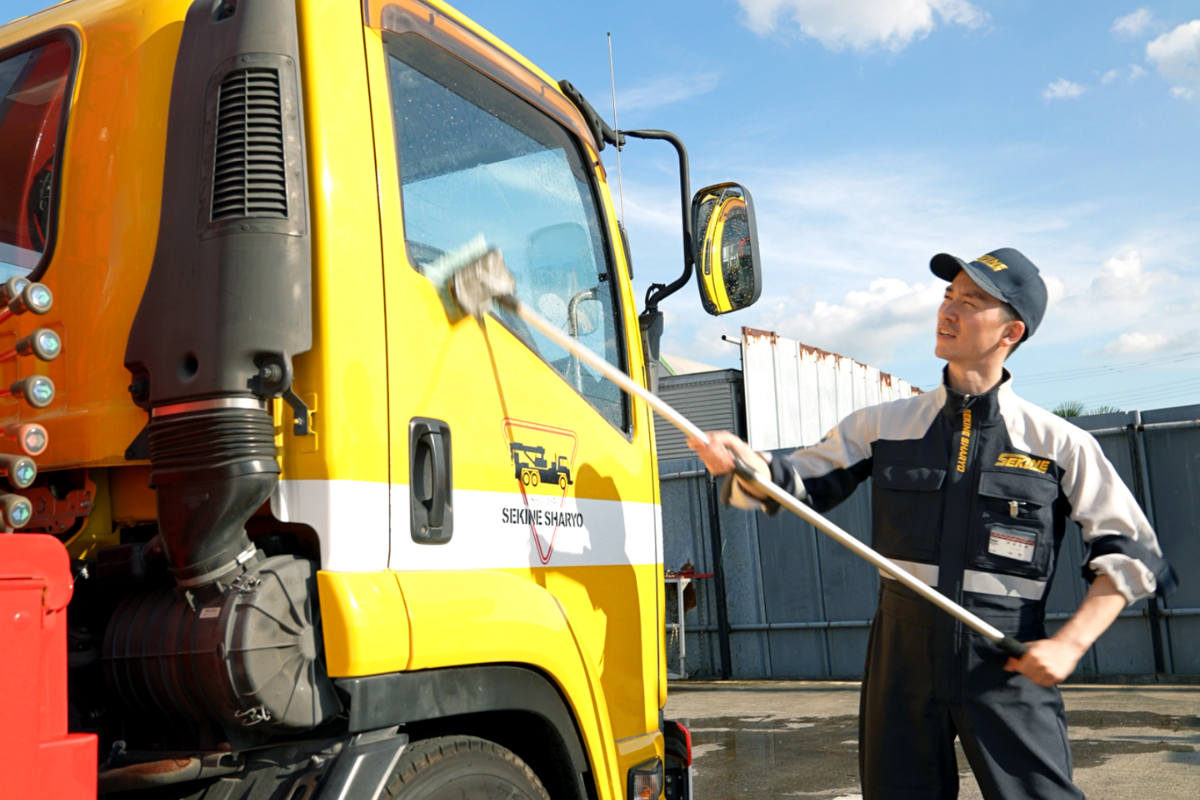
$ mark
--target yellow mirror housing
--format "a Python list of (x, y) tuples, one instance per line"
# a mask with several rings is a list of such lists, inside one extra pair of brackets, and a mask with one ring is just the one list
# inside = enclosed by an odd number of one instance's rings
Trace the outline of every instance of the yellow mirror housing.
[(759, 298), (761, 291), (761, 267), (757, 244), (757, 233), (751, 196), (745, 188), (735, 183), (721, 183), (698, 191), (692, 201), (693, 229), (698, 239), (696, 245), (698, 282), (703, 306), (710, 315), (718, 316), (750, 306)]

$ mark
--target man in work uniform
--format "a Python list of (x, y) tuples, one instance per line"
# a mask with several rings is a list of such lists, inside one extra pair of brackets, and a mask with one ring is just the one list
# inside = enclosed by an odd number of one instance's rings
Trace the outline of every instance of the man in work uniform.
[[(1011, 636), (1029, 644), (1022, 659), (1009, 659), (992, 643), (891, 578), (882, 581), (879, 609), (871, 628), (860, 703), (860, 773), (865, 800), (956, 798), (959, 788), (954, 742), (957, 735), (987, 800), (1082, 798), (1074, 783), (1062, 699), (1055, 685), (1070, 675), (1082, 655), (1130, 602), (1155, 593), (1166, 597), (1176, 580), (1142, 511), (1090, 433), (1015, 396), (1003, 361), (1038, 328), (1048, 296), (1037, 268), (1018, 251), (1005, 247), (968, 263), (944, 253), (931, 259), (933, 274), (950, 282), (938, 313), (935, 355), (946, 360), (943, 385), (935, 391), (851, 413), (817, 445), (772, 460), (725, 431), (712, 434), (712, 444), (689, 443), (714, 474), (731, 474), (734, 454), (819, 512), (839, 504), (866, 478), (872, 477), (873, 547), (903, 568)], [(1088, 552), (1083, 571), (1092, 584), (1077, 613), (1049, 639), (1044, 628), (1046, 594), (1069, 518), (1079, 523)], [(731, 476), (724, 485), (727, 502), (772, 513), (779, 509)]]

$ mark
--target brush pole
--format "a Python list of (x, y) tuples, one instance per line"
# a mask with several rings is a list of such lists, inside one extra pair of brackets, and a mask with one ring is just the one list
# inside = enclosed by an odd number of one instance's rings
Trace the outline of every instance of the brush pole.
[(597, 355), (514, 297), (496, 298), (501, 303), (515, 312), (524, 321), (534, 327), (561, 347), (601, 373), (605, 377), (630, 394), (644, 401), (657, 413), (687, 435), (708, 445), (709, 441), (707, 434), (655, 395), (633, 380), (627, 375)]

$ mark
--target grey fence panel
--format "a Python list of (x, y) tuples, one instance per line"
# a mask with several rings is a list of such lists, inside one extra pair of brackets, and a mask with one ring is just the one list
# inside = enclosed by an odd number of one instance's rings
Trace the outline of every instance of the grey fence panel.
[[(1146, 616), (1118, 618), (1091, 649), (1097, 674), (1134, 674), (1155, 672), (1154, 651), (1149, 622)], [(1136, 467), (1131, 439), (1126, 426), (1136, 423), (1136, 412), (1075, 417), (1074, 422), (1085, 429), (1100, 432), (1094, 435), (1104, 453), (1129, 489), (1134, 492)], [(1060, 564), (1060, 569), (1068, 568), (1086, 593), (1086, 586), (1077, 561), (1075, 565)], [(1144, 613), (1148, 606), (1147, 600), (1141, 600), (1131, 608)], [(1081, 540), (1078, 527), (1072, 523), (1069, 534), (1072, 539)], [(1063, 609), (1071, 613), (1075, 608)]]
[[(1180, 579), (1179, 590), (1163, 604), (1172, 609), (1200, 609), (1200, 543), (1200, 427), (1156, 428), (1152, 426), (1167, 423), (1200, 420), (1200, 405), (1145, 412), (1142, 416), (1144, 443), (1155, 526), (1164, 553), (1173, 565)], [(1166, 616), (1167, 642), (1172, 671), (1183, 674), (1200, 674), (1200, 616)]]
[[(782, 512), (774, 517), (758, 514), (759, 542), (762, 554), (766, 616), (772, 627), (770, 637), (774, 674), (782, 676), (861, 676), (865, 658), (868, 630), (864, 623), (874, 615), (880, 580), (876, 569), (824, 534), (790, 513)], [(871, 526), (870, 487), (869, 480), (826, 516), (859, 539), (869, 543)], [(792, 451), (787, 449), (774, 452), (778, 456)]]
[[(774, 625), (811, 622), (825, 619), (823, 585), (816, 539), (813, 529), (791, 513), (783, 512), (774, 516), (757, 515), (767, 622)], [(772, 657), (772, 673), (777, 676), (824, 676), (830, 673), (827, 631), (817, 628), (804, 629), (779, 629), (768, 632)]]
[(730, 638), (732, 673), (734, 677), (752, 678), (772, 675), (769, 639), (762, 630), (738, 630), (739, 626), (759, 626), (766, 620), (757, 522), (754, 515), (738, 509), (726, 508), (721, 511), (720, 523), (723, 541), (721, 558), (724, 569), (729, 621), (732, 631)]
[[(835, 623), (862, 622), (873, 618), (877, 604), (880, 578), (878, 570), (826, 535), (817, 532), (827, 619)], [(830, 646), (831, 675), (837, 677), (861, 676), (865, 659), (869, 629), (861, 624), (850, 627), (831, 627), (828, 631)], [(826, 517), (861, 541), (871, 544), (871, 487), (868, 481), (860, 485), (847, 500), (827, 513)]]

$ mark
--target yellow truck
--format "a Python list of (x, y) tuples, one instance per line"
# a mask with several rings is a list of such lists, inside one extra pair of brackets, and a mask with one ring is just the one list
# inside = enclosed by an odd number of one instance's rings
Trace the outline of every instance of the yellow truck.
[[(0, 396), (0, 426), (40, 423), (49, 435), (34, 482), (18, 490), (33, 510), (16, 535), (54, 535), (68, 551), (75, 590), (68, 608), (69, 730), (97, 736), (96, 786), (103, 797), (239, 799), (690, 798), (690, 742), (685, 728), (666, 719), (662, 529), (650, 410), (506, 312), (454, 321), (425, 273), (479, 239), (502, 252), (523, 301), (634, 378), (652, 386), (661, 320), (656, 304), (685, 285), (703, 253), (701, 296), (710, 314), (739, 309), (757, 300), (761, 282), (750, 194), (734, 183), (705, 188), (691, 199), (683, 143), (666, 131), (612, 131), (568, 82), (559, 83), (453, 8), (427, 0), (72, 0), (0, 27), (0, 274), (53, 292), (54, 306), (42, 316), (16, 315), (0, 324), (0, 351), (43, 327), (61, 338), (61, 358), (4, 360), (2, 386), (43, 375), (53, 400)], [(615, 213), (599, 151), (628, 137), (670, 141), (680, 153), (685, 271), (676, 282), (651, 287), (643, 314), (636, 311), (627, 241)], [(533, 453), (555, 454), (551, 468), (520, 469)]]

